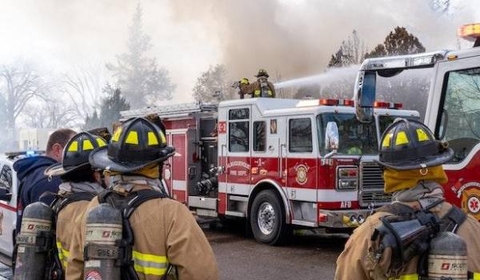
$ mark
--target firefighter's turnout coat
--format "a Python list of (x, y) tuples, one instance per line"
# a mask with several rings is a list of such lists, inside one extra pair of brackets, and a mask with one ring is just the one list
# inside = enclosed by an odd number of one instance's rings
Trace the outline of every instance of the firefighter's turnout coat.
[(271, 82), (267, 81), (268, 89), (265, 90), (264, 96), (262, 96), (262, 90), (260, 81), (256, 81), (250, 84), (242, 84), (240, 85), (240, 89), (243, 94), (249, 94), (253, 96), (251, 97), (266, 97), (275, 98), (276, 96), (274, 85)]
[(69, 248), (70, 248), (75, 231), (75, 219), (72, 217), (77, 217), (82, 214), (85, 210), (89, 202), (88, 200), (83, 200), (70, 203), (57, 214), (56, 235), (56, 243), (60, 262), (64, 271), (67, 266), (67, 259), (70, 255)]
[[(160, 279), (166, 271), (155, 268), (166, 267), (169, 262), (177, 267), (179, 279), (218, 279), (218, 267), (215, 257), (206, 237), (193, 216), (186, 206), (172, 199), (156, 198), (142, 203), (133, 213), (129, 220), (134, 234), (133, 256), (135, 265), (135, 269), (140, 279)], [(83, 251), (85, 239), (86, 219), (88, 211), (99, 204), (97, 196), (87, 205), (87, 209), (81, 216), (77, 217), (78, 229), (75, 234), (70, 249), (70, 254), (66, 271), (66, 279), (83, 279)], [(132, 191), (150, 188), (145, 185), (134, 185)]]
[[(359, 280), (368, 279), (394, 279), (413, 280), (420, 279), (417, 275), (417, 265), (418, 257), (414, 257), (402, 270), (397, 277), (387, 277), (385, 274), (390, 264), (390, 258), (392, 251), (387, 247), (377, 264), (375, 260), (373, 241), (371, 241), (371, 237), (374, 232), (375, 228), (381, 225), (380, 217), (393, 214), (385, 212), (378, 212), (369, 216), (363, 224), (355, 230), (347, 242), (344, 250), (338, 258), (335, 279), (338, 280), (346, 280), (355, 279)], [(480, 231), (480, 223), (469, 214), (466, 220), (461, 224), (456, 233), (466, 242), (468, 251), (468, 270), (474, 272), (480, 272), (480, 243), (478, 240), (478, 235)], [(440, 218), (444, 216), (452, 206), (449, 202), (443, 202), (435, 207), (430, 212), (437, 214)]]

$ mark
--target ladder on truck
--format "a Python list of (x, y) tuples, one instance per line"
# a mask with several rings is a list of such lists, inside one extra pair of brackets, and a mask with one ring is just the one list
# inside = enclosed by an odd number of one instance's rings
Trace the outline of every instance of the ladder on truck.
[(138, 109), (122, 111), (120, 112), (121, 118), (120, 120), (123, 121), (132, 117), (140, 117), (145, 116), (151, 114), (156, 114), (162, 118), (173, 118), (186, 117), (194, 113), (211, 112), (217, 112), (218, 104), (197, 102), (190, 103), (175, 104), (163, 106), (155, 106)]

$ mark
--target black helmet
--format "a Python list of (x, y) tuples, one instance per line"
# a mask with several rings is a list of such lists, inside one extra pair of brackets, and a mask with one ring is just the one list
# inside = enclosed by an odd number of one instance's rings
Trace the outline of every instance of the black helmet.
[(254, 76), (257, 77), (257, 78), (259, 77), (263, 77), (261, 76), (268, 78), (269, 76), (266, 70), (262, 69), (259, 69), (258, 74)]
[(398, 170), (410, 170), (440, 165), (453, 158), (453, 150), (449, 148), (447, 143), (436, 140), (429, 128), (419, 121), (397, 118), (391, 125), (387, 127), (381, 138), (378, 163), (387, 167)]
[(108, 146), (100, 148), (90, 154), (90, 162), (94, 167), (119, 172), (126, 173), (138, 170), (150, 164), (163, 161), (175, 153), (174, 147), (167, 145), (165, 136), (159, 127), (144, 118), (132, 118), (126, 121), (116, 129)]
[(92, 134), (88, 132), (80, 132), (72, 137), (66, 145), (64, 149), (63, 158), (63, 162), (54, 164), (45, 170), (45, 175), (50, 176), (55, 176), (64, 175), (89, 165), (89, 156), (92, 151), (97, 148), (102, 147), (106, 147), (107, 143), (102, 137)]

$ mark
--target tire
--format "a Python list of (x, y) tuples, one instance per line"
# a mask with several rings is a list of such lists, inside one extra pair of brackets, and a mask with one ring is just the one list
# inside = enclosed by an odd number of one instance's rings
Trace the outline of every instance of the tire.
[(269, 245), (283, 245), (288, 235), (288, 230), (289, 230), (285, 221), (285, 216), (283, 208), (281, 206), (280, 200), (276, 193), (272, 190), (263, 190), (255, 198), (252, 205), (250, 215), (250, 224), (254, 238), (259, 242)]

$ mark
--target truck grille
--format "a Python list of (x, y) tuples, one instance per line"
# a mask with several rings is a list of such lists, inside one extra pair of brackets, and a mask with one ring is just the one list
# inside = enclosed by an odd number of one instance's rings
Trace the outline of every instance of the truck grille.
[(359, 191), (359, 203), (361, 207), (367, 207), (371, 205), (375, 207), (391, 202), (391, 195), (384, 193), (384, 181), (382, 177), (382, 171), (379, 165), (373, 162), (362, 162), (360, 165), (361, 173)]

